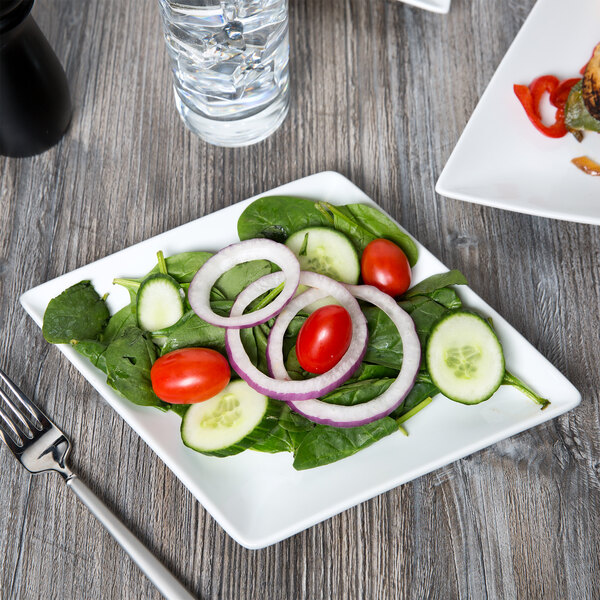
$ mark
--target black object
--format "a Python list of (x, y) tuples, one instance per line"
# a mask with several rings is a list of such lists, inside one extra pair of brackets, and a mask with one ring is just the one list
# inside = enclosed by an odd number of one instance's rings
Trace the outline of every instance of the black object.
[(43, 152), (58, 142), (68, 128), (73, 113), (66, 75), (52, 48), (30, 14), (34, 0), (0, 0), (0, 154), (15, 157), (29, 156)]

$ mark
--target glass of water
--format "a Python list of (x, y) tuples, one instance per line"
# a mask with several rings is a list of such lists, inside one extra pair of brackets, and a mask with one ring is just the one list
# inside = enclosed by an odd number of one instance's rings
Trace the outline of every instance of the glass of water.
[(222, 146), (245, 146), (262, 140), (275, 131), (284, 120), (289, 106), (288, 64), (289, 60), (288, 0), (159, 0), (168, 52), (174, 77), (174, 87), (176, 104), (182, 119), (188, 128), (210, 143)]

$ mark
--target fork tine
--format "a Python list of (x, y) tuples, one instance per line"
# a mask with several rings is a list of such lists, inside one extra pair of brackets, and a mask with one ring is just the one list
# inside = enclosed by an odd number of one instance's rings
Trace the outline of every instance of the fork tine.
[[(8, 429), (12, 432), (16, 439), (20, 441), (20, 445), (23, 446), (23, 442), (21, 434), (11, 419), (1, 407), (0, 409), (0, 419)], [(17, 452), (21, 449), (18, 444), (0, 428), (0, 434), (5, 442), (13, 452)]]
[(29, 422), (23, 415), (20, 410), (16, 407), (14, 403), (4, 391), (1, 387), (0, 389), (0, 398), (2, 398), (12, 414), (13, 417), (17, 420), (21, 430), (27, 437), (32, 438), (33, 436), (32, 426)]
[[(19, 388), (6, 374), (1, 368), (0, 370), (0, 377), (18, 399), (22, 405), (31, 416), (38, 421), (43, 428), (51, 427), (52, 423), (48, 419), (27, 397)], [(6, 394), (2, 394), (3, 399), (11, 406), (15, 406), (14, 404)], [(37, 425), (33, 422), (34, 426), (38, 429)]]
[(0, 437), (13, 453), (13, 454), (18, 455), (23, 449), (17, 445), (9, 435), (7, 435), (0, 427)]

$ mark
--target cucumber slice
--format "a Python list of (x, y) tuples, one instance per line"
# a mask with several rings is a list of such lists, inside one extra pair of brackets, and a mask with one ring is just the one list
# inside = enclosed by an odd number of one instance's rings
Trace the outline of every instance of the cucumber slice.
[(141, 283), (137, 295), (137, 315), (140, 328), (147, 331), (158, 331), (174, 324), (184, 315), (184, 303), (180, 286), (171, 276), (162, 273), (149, 276)]
[(443, 317), (434, 327), (427, 342), (426, 353), (427, 367), (433, 382), (444, 395), (450, 399), (465, 404), (477, 404), (491, 397), (501, 384), (505, 373), (505, 363), (502, 347), (496, 335), (488, 323), (480, 316), (469, 312), (459, 311)]
[(266, 438), (277, 423), (283, 404), (255, 391), (244, 380), (237, 380), (232, 382), (220, 393), (206, 401), (191, 405), (185, 414), (181, 426), (181, 436), (185, 445), (203, 454), (221, 457), (237, 454)]
[(360, 261), (356, 250), (350, 240), (343, 234), (335, 230), (324, 227), (313, 227), (300, 230), (294, 233), (286, 240), (286, 244), (298, 258), (302, 270), (316, 272), (330, 277), (343, 283), (354, 284), (358, 283), (360, 272)]

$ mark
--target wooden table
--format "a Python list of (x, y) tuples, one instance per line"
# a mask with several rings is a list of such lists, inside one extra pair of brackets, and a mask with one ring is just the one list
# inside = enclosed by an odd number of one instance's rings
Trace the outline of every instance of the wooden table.
[[(73, 466), (193, 592), (203, 599), (495, 598), (600, 598), (600, 374), (600, 228), (522, 215), (441, 198), (434, 193), (434, 184), (485, 87), (532, 6), (534, 0), (454, 0), (449, 15), (432, 15), (391, 0), (291, 0), (292, 108), (283, 127), (267, 141), (246, 149), (224, 149), (208, 146), (185, 130), (176, 113), (156, 2), (51, 0), (37, 3), (33, 13), (66, 68), (76, 109), (71, 127), (61, 144), (37, 158), (0, 160), (0, 264), (2, 363), (74, 438)], [(30, 287), (157, 234), (272, 187), (321, 170), (339, 170), (367, 192), (445, 263), (466, 273), (472, 287), (517, 328), (577, 386), (584, 398), (578, 409), (367, 502), (270, 548), (249, 552), (230, 539), (186, 489), (53, 346), (49, 346), (18, 303), (18, 296)], [(4, 449), (0, 451), (0, 598), (158, 599), (156, 590), (56, 476), (30, 477)]]

